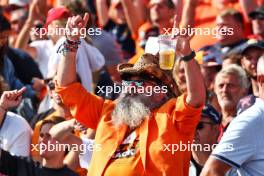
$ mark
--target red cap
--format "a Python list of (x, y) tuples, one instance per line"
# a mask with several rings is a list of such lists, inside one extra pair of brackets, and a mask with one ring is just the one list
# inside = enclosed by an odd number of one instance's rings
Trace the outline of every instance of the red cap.
[(46, 18), (45, 28), (47, 28), (50, 23), (55, 20), (64, 19), (72, 16), (71, 12), (66, 8), (64, 7), (55, 7), (57, 8), (53, 8), (48, 11), (47, 20)]

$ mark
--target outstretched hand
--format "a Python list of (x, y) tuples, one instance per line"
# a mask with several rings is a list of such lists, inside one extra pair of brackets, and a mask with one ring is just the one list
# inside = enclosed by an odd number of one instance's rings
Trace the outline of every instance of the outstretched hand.
[[(86, 27), (87, 23), (89, 19), (89, 17), (88, 13), (85, 13), (84, 17), (83, 18), (79, 15), (71, 17), (69, 17), (66, 25), (66, 30), (68, 31), (67, 35), (67, 39), (73, 41), (78, 41), (80, 39), (81, 33), (81, 29)], [(86, 28), (85, 31), (86, 33)]]
[(0, 105), (3, 109), (8, 110), (10, 108), (15, 107), (19, 105), (22, 99), (22, 94), (26, 91), (26, 87), (24, 87), (19, 90), (7, 91), (3, 92), (3, 93), (0, 99)]

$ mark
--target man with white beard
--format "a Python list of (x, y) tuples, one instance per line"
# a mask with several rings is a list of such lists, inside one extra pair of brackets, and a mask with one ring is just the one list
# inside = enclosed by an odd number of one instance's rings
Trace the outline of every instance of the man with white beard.
[[(176, 84), (173, 79), (170, 72), (160, 69), (159, 64), (159, 57), (149, 54), (145, 54), (134, 64), (127, 63), (119, 65), (118, 70), (121, 76), (124, 89), (124, 93), (115, 101), (105, 100), (92, 94), (87, 92), (80, 84), (76, 82), (76, 68), (74, 67), (76, 60), (76, 53), (79, 42), (79, 35), (68, 35), (62, 48), (63, 55), (59, 65), (59, 69), (57, 73), (57, 85), (56, 90), (61, 97), (65, 105), (70, 107), (73, 117), (87, 127), (96, 130), (95, 144), (101, 144), (101, 150), (94, 150), (88, 171), (89, 175), (113, 175), (117, 176), (122, 175), (173, 175), (184, 176), (188, 174), (191, 151), (187, 149), (181, 150), (178, 147), (186, 146), (192, 143), (197, 123), (199, 122), (201, 111), (205, 101), (205, 89), (202, 76), (198, 64), (194, 59), (195, 53), (191, 50), (189, 42), (190, 37), (180, 36), (176, 37), (176, 51), (184, 62), (187, 86), (187, 94), (179, 95)], [(86, 25), (88, 18), (88, 13), (82, 19), (79, 15), (68, 19), (67, 26), (68, 30), (71, 31), (82, 28)]]

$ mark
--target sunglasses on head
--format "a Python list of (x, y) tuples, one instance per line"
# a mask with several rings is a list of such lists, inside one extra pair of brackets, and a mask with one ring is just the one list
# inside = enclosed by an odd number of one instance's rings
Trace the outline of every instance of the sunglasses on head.
[(200, 130), (204, 128), (206, 126), (203, 124), (215, 125), (215, 123), (211, 122), (199, 122), (196, 128), (198, 130)]

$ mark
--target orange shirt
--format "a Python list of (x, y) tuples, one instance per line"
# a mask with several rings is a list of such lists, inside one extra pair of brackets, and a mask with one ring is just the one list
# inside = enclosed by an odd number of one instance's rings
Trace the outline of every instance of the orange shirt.
[(104, 172), (103, 176), (108, 176), (119, 175), (119, 173), (126, 173), (126, 176), (135, 176), (133, 175), (139, 176), (143, 176), (144, 174), (144, 170), (142, 161), (140, 157), (139, 144), (139, 129), (135, 129), (137, 130), (132, 131), (123, 141), (121, 145), (118, 147), (116, 151), (111, 158)]
[[(140, 158), (142, 162), (144, 170), (144, 174), (153, 176), (158, 175), (171, 175), (184, 176), (188, 175), (189, 169), (189, 165), (191, 154), (190, 150), (175, 150), (177, 146), (190, 144), (193, 140), (195, 130), (200, 118), (202, 107), (198, 108), (193, 108), (186, 103), (186, 96), (185, 94), (177, 98), (172, 98), (160, 107), (152, 112), (150, 117), (147, 117), (142, 123), (139, 128), (139, 142)], [(112, 122), (111, 114), (115, 106), (115, 102), (108, 100), (103, 100), (102, 98), (89, 93), (77, 82), (66, 87), (57, 87), (56, 90), (58, 92), (66, 106), (70, 107), (72, 115), (80, 122), (90, 128), (96, 129), (95, 143), (101, 145), (101, 150), (94, 150), (88, 173), (89, 175), (94, 176), (102, 175), (109, 164), (111, 158), (124, 139), (128, 127), (125, 124), (119, 127), (115, 127)], [(117, 175), (123, 175), (127, 173), (120, 173)]]

